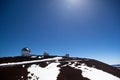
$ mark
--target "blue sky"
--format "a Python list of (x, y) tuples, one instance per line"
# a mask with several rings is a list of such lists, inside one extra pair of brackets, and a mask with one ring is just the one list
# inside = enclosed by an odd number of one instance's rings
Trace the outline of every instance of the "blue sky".
[(0, 57), (7, 56), (14, 56), (21, 55), (20, 52), (23, 47), (30, 47), (32, 51), (33, 54), (41, 54), (45, 51), (49, 52), (50, 54), (61, 55), (68, 53), (72, 56), (91, 58), (99, 60), (107, 63), (112, 64), (120, 63), (120, 58), (119, 60), (120, 54), (120, 8), (119, 10), (120, 5), (120, 1), (118, 0), (1, 0), (0, 3), (0, 53)]

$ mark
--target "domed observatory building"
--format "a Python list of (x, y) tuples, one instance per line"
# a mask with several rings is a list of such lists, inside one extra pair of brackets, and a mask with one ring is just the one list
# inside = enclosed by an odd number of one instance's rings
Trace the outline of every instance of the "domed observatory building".
[(21, 52), (23, 57), (29, 57), (30, 56), (30, 52), (31, 52), (30, 48), (26, 47), (24, 48), (23, 48)]

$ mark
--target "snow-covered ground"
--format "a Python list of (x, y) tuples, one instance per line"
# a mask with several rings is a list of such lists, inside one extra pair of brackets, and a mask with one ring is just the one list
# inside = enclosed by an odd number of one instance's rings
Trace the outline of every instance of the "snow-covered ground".
[[(30, 72), (28, 75), (28, 77), (32, 77), (27, 80), (57, 80), (57, 77), (60, 72), (60, 68), (56, 66), (60, 64), (61, 63), (52, 63), (50, 64), (44, 68), (40, 67), (40, 66), (35, 64), (30, 66), (28, 69), (28, 72)], [(68, 63), (70, 64), (63, 65), (63, 67), (68, 65), (72, 67), (83, 71), (82, 72), (83, 77), (85, 77), (91, 80), (120, 80), (120, 78), (117, 77), (113, 75), (98, 69), (94, 68), (94, 66), (92, 67), (88, 67), (87, 65), (83, 64), (76, 66), (74, 65), (78, 62), (74, 62), (74, 64)]]
[(30, 72), (28, 75), (28, 77), (32, 77), (27, 79), (30, 80), (57, 80), (57, 77), (60, 72), (59, 70), (60, 68), (56, 66), (60, 64), (58, 63), (52, 63), (47, 66), (48, 67), (43, 68), (38, 65), (34, 64), (35, 65), (30, 65), (32, 66), (28, 68), (28, 72)]
[(91, 80), (120, 80), (120, 78), (117, 77), (112, 75), (113, 74), (110, 74), (101, 70), (97, 69), (93, 67), (88, 67), (87, 65), (83, 64), (80, 65), (76, 67), (75, 65), (77, 62), (76, 62), (73, 64), (69, 66), (76, 68), (77, 69), (83, 70), (82, 71), (82, 75), (85, 77), (89, 78)]
[[(57, 80), (59, 73), (60, 75), (60, 70), (61, 68), (57, 66), (60, 65), (59, 59), (60, 60), (64, 58), (60, 57), (55, 57), (53, 58), (39, 60), (27, 61), (21, 62), (5, 63), (0, 64), (0, 68), (2, 66), (7, 66), (18, 65), (22, 65), (22, 67), (23, 69), (26, 65), (25, 64), (32, 63), (32, 65), (30, 64), (30, 65), (27, 69), (27, 80)], [(66, 61), (69, 62), (63, 65), (62, 66), (62, 67), (69, 66), (71, 67), (82, 71), (82, 76), (87, 78), (91, 80), (120, 80), (120, 78), (113, 75), (102, 70), (96, 69), (95, 66), (89, 67), (85, 64), (83, 62), (82, 64), (76, 60), (72, 60), (70, 61)], [(40, 67), (40, 65), (37, 65), (36, 62), (46, 62), (48, 65), (45, 67)], [(21, 79), (22, 79), (25, 77), (21, 75)], [(50, 63), (49, 61), (53, 61), (53, 60), (55, 61)], [(73, 75), (74, 77), (74, 74)]]
[(59, 60), (63, 58), (61, 57), (54, 57), (56, 58), (51, 58), (39, 60), (26, 61), (22, 62), (16, 62), (8, 63), (4, 63), (0, 64), (0, 68), (2, 66), (8, 66), (19, 65), (32, 63), (42, 62), (46, 61), (50, 61), (55, 60), (57, 63), (58, 61)]

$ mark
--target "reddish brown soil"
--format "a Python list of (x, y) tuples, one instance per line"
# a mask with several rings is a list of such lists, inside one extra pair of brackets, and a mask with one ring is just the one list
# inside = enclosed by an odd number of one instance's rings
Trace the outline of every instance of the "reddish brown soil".
[(88, 78), (84, 78), (82, 75), (82, 71), (80, 70), (78, 70), (68, 66), (64, 67), (63, 66), (60, 70), (60, 74), (58, 75), (58, 79), (56, 80), (90, 80)]

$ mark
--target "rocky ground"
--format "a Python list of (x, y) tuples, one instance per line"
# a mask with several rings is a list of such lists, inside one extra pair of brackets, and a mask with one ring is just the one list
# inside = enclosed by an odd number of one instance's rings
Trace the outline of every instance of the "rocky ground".
[[(33, 57), (14, 57), (4, 58), (0, 58), (0, 79), (3, 80), (120, 80), (120, 70), (115, 67), (109, 65), (99, 61), (91, 59), (83, 58), (69, 58), (59, 56), (63, 59), (56, 60), (59, 57), (55, 56), (44, 57), (42, 56), (35, 56)], [(21, 62), (26, 62), (24, 61), (28, 61), (28, 62), (24, 64), (15, 65), (11, 65), (7, 63), (11, 63), (13, 64)], [(44, 60), (41, 62), (36, 62), (32, 63), (29, 61), (35, 61), (38, 60)], [(4, 66), (2, 64), (8, 64)], [(51, 60), (46, 60), (46, 59), (50, 59)]]

